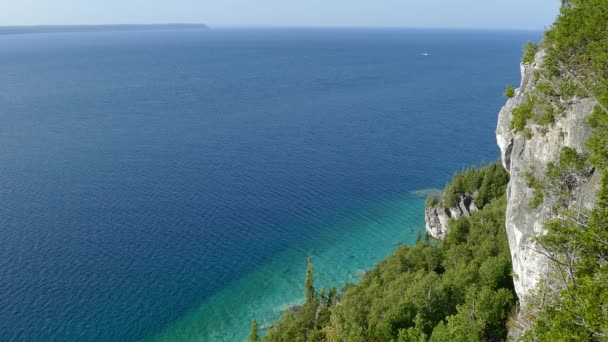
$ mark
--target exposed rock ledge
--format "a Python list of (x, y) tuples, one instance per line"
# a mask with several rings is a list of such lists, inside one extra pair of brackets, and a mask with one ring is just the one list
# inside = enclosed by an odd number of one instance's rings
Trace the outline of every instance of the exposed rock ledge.
[(461, 195), (460, 197), (460, 201), (457, 206), (449, 208), (441, 206), (441, 203), (435, 206), (427, 206), (425, 210), (426, 231), (427, 231), (429, 235), (436, 239), (444, 239), (447, 233), (449, 220), (458, 218), (463, 216), (468, 218), (472, 212), (478, 211), (478, 209), (474, 202), (474, 198), (469, 196)]

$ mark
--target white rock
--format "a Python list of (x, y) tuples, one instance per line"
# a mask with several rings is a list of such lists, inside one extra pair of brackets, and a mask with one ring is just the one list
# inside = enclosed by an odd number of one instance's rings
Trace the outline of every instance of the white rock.
[[(548, 263), (545, 257), (537, 252), (540, 248), (534, 238), (544, 234), (543, 223), (550, 213), (549, 204), (543, 204), (534, 209), (529, 206), (534, 191), (529, 188), (525, 176), (526, 172), (533, 172), (538, 179), (542, 179), (548, 162), (557, 160), (563, 146), (571, 147), (580, 152), (586, 151), (585, 143), (591, 132), (586, 120), (593, 110), (595, 103), (592, 99), (579, 99), (574, 101), (564, 115), (556, 115), (555, 122), (551, 127), (541, 127), (527, 122), (533, 133), (532, 138), (527, 141), (523, 132), (513, 133), (510, 128), (512, 110), (525, 101), (527, 95), (534, 87), (533, 73), (542, 63), (544, 54), (541, 50), (537, 55), (534, 63), (522, 66), (522, 81), (513, 98), (509, 99), (499, 113), (496, 135), (503, 165), (511, 176), (507, 191), (506, 225), (513, 265), (515, 289), (521, 302), (525, 303), (528, 296), (535, 290), (540, 279), (546, 276), (548, 271)], [(580, 200), (590, 209), (593, 205), (597, 188), (594, 181), (599, 175), (595, 175), (583, 188)]]

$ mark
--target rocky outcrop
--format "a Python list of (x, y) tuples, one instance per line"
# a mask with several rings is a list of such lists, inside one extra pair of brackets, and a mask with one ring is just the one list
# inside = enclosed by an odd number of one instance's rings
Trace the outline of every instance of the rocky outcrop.
[[(535, 88), (534, 71), (541, 67), (544, 55), (542, 51), (536, 55), (535, 62), (521, 67), (522, 79), (520, 88), (515, 91), (515, 96), (507, 101), (499, 113), (498, 126), (496, 131), (497, 141), (501, 151), (502, 164), (510, 174), (510, 180), (507, 190), (506, 227), (508, 235), (513, 265), (515, 289), (522, 303), (535, 290), (540, 279), (547, 275), (549, 265), (545, 257), (538, 252), (542, 248), (537, 244), (536, 237), (543, 234), (543, 222), (550, 214), (550, 204), (544, 203), (533, 209), (529, 204), (534, 191), (529, 188), (525, 173), (532, 172), (537, 179), (542, 179), (548, 162), (557, 160), (563, 146), (567, 146), (582, 152), (586, 150), (585, 143), (591, 132), (586, 120), (593, 110), (595, 103), (591, 98), (575, 98), (569, 102), (564, 114), (556, 116), (553, 125), (541, 126), (528, 122), (532, 135), (527, 137), (523, 132), (514, 133), (511, 129), (512, 111), (524, 102), (527, 95)], [(582, 187), (577, 202), (588, 208), (594, 205), (595, 193), (599, 184), (599, 175), (593, 175)]]
[(431, 206), (427, 206), (425, 210), (426, 231), (427, 231), (429, 235), (437, 239), (444, 239), (448, 231), (448, 223), (450, 219), (456, 219), (463, 216), (465, 217), (469, 217), (471, 213), (478, 210), (478, 209), (474, 202), (474, 198), (466, 195), (460, 195), (460, 201), (456, 206), (448, 208), (441, 205), (441, 203)]

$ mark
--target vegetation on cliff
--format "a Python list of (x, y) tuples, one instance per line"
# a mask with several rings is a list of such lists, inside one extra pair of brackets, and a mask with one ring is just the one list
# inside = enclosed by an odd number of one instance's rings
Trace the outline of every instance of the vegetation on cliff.
[(513, 98), (515, 95), (515, 89), (512, 84), (508, 84), (506, 87), (504, 94), (505, 97), (509, 98)]
[(358, 284), (347, 286), (338, 299), (335, 290), (318, 292), (313, 285), (314, 277), (311, 260), (309, 260), (305, 285), (306, 302), (297, 310), (288, 310), (264, 337), (264, 341), (459, 341), (500, 340), (505, 338), (507, 333), (505, 323), (515, 304), (511, 271), (511, 261), (504, 224), (505, 216), (504, 178), (506, 174), (498, 163), (479, 169), (470, 169), (454, 178), (463, 185), (451, 184), (447, 188), (468, 189), (468, 183), (487, 188), (487, 204), (479, 211), (450, 223), (450, 232), (445, 240), (431, 243), (428, 238), (418, 240), (414, 246), (401, 246), (395, 253), (368, 272)]
[[(462, 197), (467, 197), (474, 198), (476, 206), (481, 209), (493, 199), (501, 196), (505, 193), (505, 189), (509, 179), (508, 173), (504, 169), (500, 163), (493, 163), (488, 166), (480, 168), (469, 168), (456, 173), (449, 184), (445, 187), (441, 200), (441, 205), (448, 207), (455, 207), (460, 201)], [(433, 201), (429, 200), (427, 204)]]
[(539, 46), (537, 43), (533, 42), (528, 42), (524, 47), (524, 52), (521, 61), (522, 64), (526, 64), (534, 62), (534, 59), (536, 54), (539, 50)]
[(524, 47), (523, 65), (534, 62), (536, 53), (542, 48), (545, 54), (541, 65), (534, 73), (534, 88), (525, 94), (526, 98), (518, 108), (514, 109), (511, 126), (516, 132), (525, 131), (527, 136), (532, 136), (533, 130), (527, 125), (530, 121), (537, 125), (536, 129), (542, 134), (545, 127), (552, 125), (557, 115), (566, 115), (566, 110), (571, 100), (577, 97), (587, 97), (606, 98), (608, 90), (608, 35), (606, 30), (608, 18), (608, 2), (604, 0), (573, 0), (564, 2), (560, 15), (550, 30), (546, 32), (544, 40), (540, 45), (529, 43)]
[[(594, 170), (587, 155), (565, 146), (561, 152), (559, 160), (548, 164), (543, 180), (538, 182), (543, 195), (541, 201), (547, 201), (551, 206), (551, 216), (543, 222), (546, 234), (537, 238), (542, 250), (538, 251), (549, 259), (553, 268), (549, 276), (542, 281), (536, 294), (525, 310), (532, 322), (522, 338), (523, 341), (553, 341), (557, 340), (580, 341), (605, 340), (599, 336), (606, 327), (606, 314), (600, 302), (595, 301), (601, 297), (608, 298), (608, 287), (604, 284), (600, 284), (603, 273), (600, 260), (605, 252), (605, 247), (601, 245), (606, 233), (600, 234), (603, 229), (597, 225), (600, 221), (594, 221), (593, 217), (600, 218), (598, 210), (603, 210), (601, 202), (592, 213), (577, 204), (580, 187), (589, 180)], [(584, 284), (590, 285), (599, 282), (592, 289), (585, 288)]]
[[(544, 224), (546, 234), (537, 238), (542, 252), (550, 261), (552, 272), (548, 278), (542, 281), (523, 318), (518, 321), (525, 333), (520, 339), (526, 341), (608, 341), (608, 335), (608, 244), (608, 109), (608, 0), (571, 0), (564, 2), (560, 15), (553, 26), (546, 34), (542, 47), (546, 53), (545, 60), (536, 77), (537, 89), (554, 109), (560, 109), (571, 99), (578, 97), (588, 97), (597, 100), (598, 104), (589, 120), (593, 133), (587, 144), (591, 154), (582, 154), (568, 147), (563, 147), (559, 160), (548, 164), (543, 179), (528, 178), (528, 183), (535, 193), (533, 206), (544, 202), (550, 204), (551, 212)], [(581, 207), (578, 195), (581, 186), (588, 182), (594, 171), (603, 177), (595, 206), (591, 211)], [(520, 128), (521, 118), (516, 118), (514, 113), (515, 129)]]

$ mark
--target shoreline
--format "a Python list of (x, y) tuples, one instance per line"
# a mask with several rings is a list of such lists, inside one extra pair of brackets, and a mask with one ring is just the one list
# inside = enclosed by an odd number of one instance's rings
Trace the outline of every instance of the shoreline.
[(413, 244), (419, 231), (424, 231), (424, 200), (412, 195), (408, 195), (399, 200), (387, 201), (384, 205), (384, 214), (375, 210), (374, 217), (366, 222), (355, 222), (347, 220), (317, 239), (315, 246), (296, 246), (272, 258), (269, 262), (203, 301), (198, 308), (169, 325), (161, 333), (148, 340), (156, 341), (196, 340), (202, 338), (206, 341), (237, 341), (246, 338), (248, 332), (250, 320), (256, 318), (261, 327), (270, 327), (287, 310), (300, 306), (304, 301), (303, 292), (306, 256), (312, 255), (319, 286), (330, 287), (334, 285), (339, 289), (349, 283), (358, 282), (365, 272), (394, 252), (396, 244)]

